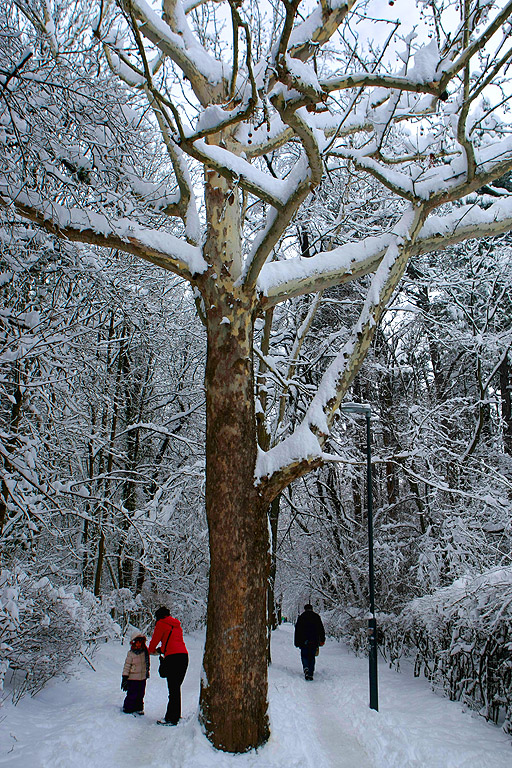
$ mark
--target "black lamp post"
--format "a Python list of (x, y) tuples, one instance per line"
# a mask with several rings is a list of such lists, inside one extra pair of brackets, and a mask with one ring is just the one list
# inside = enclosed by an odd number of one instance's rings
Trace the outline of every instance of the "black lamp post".
[(371, 408), (370, 404), (354, 403), (343, 403), (339, 409), (344, 413), (349, 413), (365, 415), (366, 419), (366, 444), (367, 466), (367, 497), (368, 541), (369, 553), (368, 557), (369, 571), (369, 584), (370, 616), (368, 620), (369, 658), (369, 678), (370, 708), (378, 711), (378, 683), (377, 660), (377, 627), (375, 611), (375, 582), (374, 571), (373, 516), (372, 474), (371, 451)]

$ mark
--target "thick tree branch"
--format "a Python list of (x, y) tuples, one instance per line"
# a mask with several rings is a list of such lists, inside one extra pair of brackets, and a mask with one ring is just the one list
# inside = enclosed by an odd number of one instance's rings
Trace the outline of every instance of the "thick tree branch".
[(419, 201), (420, 196), (414, 193), (414, 186), (410, 178), (407, 174), (396, 171), (392, 177), (391, 177), (387, 168), (382, 168), (376, 158), (380, 156), (379, 152), (373, 143), (367, 154), (363, 154), (356, 151), (344, 150), (330, 151), (331, 157), (339, 157), (352, 160), (355, 166), (371, 175), (385, 187), (398, 196), (412, 203)]
[[(263, 267), (258, 284), (260, 291), (259, 308), (264, 311), (287, 299), (348, 282), (375, 271), (391, 241), (391, 233), (377, 238), (371, 238), (344, 245), (329, 252), (322, 252), (308, 259), (295, 258), (282, 262), (273, 262)], [(464, 205), (445, 216), (431, 215), (410, 247), (412, 256), (441, 250), (466, 240), (500, 236), (512, 230), (512, 197), (505, 202), (501, 200), (486, 210), (476, 205)]]
[(439, 97), (443, 93), (439, 81), (424, 82), (422, 81), (414, 81), (405, 77), (362, 72), (333, 78), (324, 79), (319, 81), (321, 87), (327, 93), (331, 93), (356, 88), (369, 88), (371, 87), (417, 93), (425, 93), (434, 95)]
[(220, 146), (207, 144), (202, 140), (191, 143), (185, 140), (181, 144), (182, 148), (190, 155), (229, 181), (238, 183), (241, 188), (246, 190), (260, 199), (279, 209), (284, 208), (287, 203), (288, 191), (286, 182), (282, 180), (277, 180), (269, 174), (264, 173), (230, 151)]
[(313, 55), (318, 48), (329, 40), (337, 30), (355, 3), (355, 0), (349, 0), (345, 3), (333, 3), (333, 7), (328, 0), (321, 2), (305, 20), (302, 24), (296, 25), (289, 39), (288, 54), (292, 57), (305, 61)]
[(0, 205), (6, 208), (11, 204), (21, 216), (35, 223), (47, 232), (67, 240), (120, 250), (124, 252), (133, 254), (167, 270), (171, 271), (192, 282), (195, 275), (204, 272), (207, 267), (199, 248), (188, 244), (171, 234), (153, 229), (146, 229), (135, 223), (127, 220), (108, 219), (105, 215), (67, 207), (53, 203), (44, 203), (36, 193), (25, 192), (9, 193), (0, 186)]
[(189, 28), (184, 15), (178, 20), (174, 14), (181, 10), (181, 4), (177, 7), (175, 3), (166, 3), (166, 20), (160, 19), (144, 0), (120, 0), (123, 8), (141, 22), (139, 29), (143, 35), (155, 45), (179, 67), (187, 78), (201, 104), (206, 105), (224, 97), (229, 89), (229, 84), (224, 77), (222, 64), (212, 57), (200, 44)]
[(304, 170), (301, 178), (294, 188), (293, 192), (279, 211), (275, 208), (268, 214), (266, 226), (262, 234), (258, 239), (248, 260), (244, 284), (246, 291), (251, 291), (255, 287), (261, 270), (272, 250), (279, 241), (301, 204), (310, 193), (309, 170), (304, 164)]
[(317, 393), (307, 411), (304, 420), (291, 436), (265, 454), (260, 454), (257, 471), (257, 479), (261, 483), (262, 493), (270, 500), (294, 479), (309, 471), (312, 465), (323, 464), (326, 458), (321, 452), (335, 415), (346, 393), (362, 364), (380, 319), (403, 275), (411, 254), (411, 247), (420, 230), (427, 211), (424, 204), (405, 214), (376, 272), (360, 317), (348, 341), (324, 374)]
[(258, 276), (272, 249), (277, 243), (300, 205), (310, 192), (321, 183), (323, 172), (323, 164), (316, 136), (308, 122), (294, 111), (288, 110), (279, 96), (274, 102), (284, 122), (288, 123), (300, 139), (308, 161), (307, 173), (301, 173), (301, 177), (297, 180), (296, 187), (279, 213), (272, 213), (264, 234), (248, 261), (247, 273), (244, 283), (246, 290), (252, 291), (256, 284)]
[(305, 259), (298, 257), (281, 262), (273, 262), (263, 266), (258, 283), (260, 294), (260, 306), (262, 311), (290, 298), (349, 282), (375, 271), (383, 257), (392, 239), (392, 235), (389, 233), (379, 238), (367, 238), (363, 241), (350, 243), (329, 251), (319, 253), (309, 259)]
[(285, 56), (288, 49), (289, 40), (292, 32), (298, 7), (300, 4), (301, 0), (282, 0), (283, 4), (285, 7), (285, 18), (277, 48), (277, 60)]

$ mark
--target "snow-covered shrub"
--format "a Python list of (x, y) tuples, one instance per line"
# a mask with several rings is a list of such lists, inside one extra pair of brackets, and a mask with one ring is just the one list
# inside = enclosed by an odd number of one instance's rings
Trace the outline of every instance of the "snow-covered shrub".
[(460, 578), (448, 587), (437, 590), (432, 595), (412, 600), (397, 618), (380, 620), (385, 638), (385, 650), (390, 661), (396, 663), (407, 646), (415, 652), (415, 674), (425, 673), (435, 688), (440, 688), (453, 700), (460, 700), (481, 713), (488, 720), (502, 724), (505, 731), (512, 734), (512, 567), (493, 569), (477, 576)]
[[(40, 578), (20, 568), (5, 569), (0, 572), (0, 690), (3, 689), (7, 673), (14, 702), (27, 693), (33, 695), (42, 689), (51, 678), (66, 671), (71, 661), (82, 653), (90, 654), (98, 643), (122, 637), (133, 628), (141, 629), (150, 635), (154, 625), (154, 610), (161, 605), (169, 605), (178, 616), (185, 605), (165, 594), (135, 595), (128, 589), (117, 589), (99, 598), (77, 586), (57, 586), (47, 577)], [(186, 629), (197, 628), (199, 615), (191, 617), (184, 609), (183, 622)]]
[(94, 647), (97, 643), (106, 641), (112, 639), (119, 639), (124, 632), (113, 609), (112, 601), (110, 595), (103, 596), (99, 598), (95, 596), (89, 590), (80, 590), (77, 594), (77, 598), (80, 602), (82, 618), (83, 642), (89, 647)]
[(57, 586), (47, 577), (40, 578), (20, 568), (4, 569), (0, 572), (0, 691), (7, 677), (14, 702), (27, 693), (33, 695), (42, 689), (51, 678), (66, 671), (71, 661), (82, 653), (90, 654), (98, 643), (113, 639), (118, 639), (135, 627), (150, 634), (154, 626), (154, 610), (161, 605), (168, 605), (182, 619), (186, 630), (197, 628), (202, 611), (198, 609), (197, 616), (187, 612), (185, 604), (165, 594), (136, 595), (127, 589), (115, 590), (99, 598), (78, 586)]
[[(146, 626), (151, 620), (149, 612), (144, 606), (141, 595), (134, 596), (130, 589), (122, 588), (110, 592), (102, 596), (97, 606), (95, 615), (99, 617), (103, 615), (107, 616), (114, 620), (118, 629), (118, 634), (125, 635), (131, 626), (144, 631)], [(107, 632), (106, 639), (110, 636), (108, 625), (102, 630)], [(99, 631), (96, 638), (100, 639)], [(94, 634), (90, 636), (94, 640)]]
[(25, 693), (35, 694), (55, 675), (62, 672), (68, 662), (79, 652), (82, 639), (82, 617), (79, 603), (74, 594), (63, 587), (55, 587), (47, 577), (36, 579), (19, 568), (12, 571), (4, 569), (0, 575), (0, 634), (3, 680), (8, 668), (13, 674), (13, 697), (16, 701)]
[(322, 618), (325, 629), (327, 635), (342, 641), (345, 643), (357, 654), (367, 651), (368, 644), (367, 621), (362, 610), (356, 606), (340, 606), (321, 611)]
[(26, 693), (33, 695), (43, 688), (51, 678), (64, 672), (73, 658), (79, 655), (84, 644), (91, 646), (101, 640), (120, 636), (120, 628), (111, 615), (111, 605), (108, 600), (104, 602), (78, 587), (55, 586), (47, 577), (38, 578), (21, 569), (3, 569), (0, 574), (0, 689), (3, 685), (7, 671), (10, 670), (13, 700), (17, 701)]

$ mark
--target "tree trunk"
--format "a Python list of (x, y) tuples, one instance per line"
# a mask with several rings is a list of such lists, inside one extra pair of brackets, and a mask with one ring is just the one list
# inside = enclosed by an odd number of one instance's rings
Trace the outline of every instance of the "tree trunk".
[(102, 529), (98, 545), (98, 549), (96, 567), (94, 585), (94, 596), (99, 597), (101, 590), (101, 583), (103, 567), (105, 556), (105, 535)]
[[(12, 406), (9, 424), (9, 430), (11, 434), (6, 442), (6, 447), (9, 454), (14, 448), (15, 436), (18, 432), (21, 418), (23, 403), (23, 392), (21, 386), (22, 380), (21, 369), (19, 365), (15, 365), (15, 375), (14, 402)], [(5, 477), (10, 473), (12, 467), (7, 458), (4, 458), (3, 463), (5, 471), (5, 476), (2, 476), (0, 487), (0, 534), (1, 534), (7, 521), (8, 513), (8, 504), (10, 493)]]
[(206, 642), (201, 687), (200, 718), (208, 738), (217, 749), (233, 752), (243, 752), (261, 745), (268, 740), (266, 606), (269, 566), (268, 499), (262, 500), (255, 486), (254, 475), (257, 454), (253, 362), (254, 296), (247, 296), (237, 283), (241, 270), (241, 250), (238, 189), (216, 174), (208, 170), (205, 197), (209, 225), (205, 253), (212, 267), (201, 286), (204, 301), (208, 343), (205, 378), (206, 400), (206, 509), (209, 530), (210, 568)]
[(277, 546), (278, 528), (280, 509), (280, 494), (278, 494), (272, 502), (269, 508), (268, 513), (271, 539), (270, 546), (270, 565), (268, 583), (267, 612), (268, 652), (267, 658), (269, 663), (271, 663), (271, 633), (279, 626), (278, 606), (276, 601), (275, 586), (277, 571)]
[(206, 378), (207, 404), (207, 441), (206, 504), (210, 544), (210, 573), (204, 670), (201, 691), (201, 719), (207, 735), (216, 748), (232, 752), (242, 752), (260, 745), (269, 738), (267, 710), (266, 606), (268, 571), (268, 532), (267, 507), (258, 496), (254, 482), (256, 442), (251, 345), (252, 341), (252, 320), (242, 312), (227, 325), (219, 323), (223, 315), (209, 321)]
[(503, 428), (503, 444), (505, 453), (512, 456), (512, 378), (508, 354), (504, 357), (499, 370), (502, 410)]

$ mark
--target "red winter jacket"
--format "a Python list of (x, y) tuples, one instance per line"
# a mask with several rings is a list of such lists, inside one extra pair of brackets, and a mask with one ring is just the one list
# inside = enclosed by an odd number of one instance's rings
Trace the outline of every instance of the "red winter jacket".
[(165, 657), (171, 654), (184, 653), (188, 653), (187, 649), (184, 642), (182, 628), (179, 620), (171, 616), (167, 616), (157, 621), (149, 646), (149, 654), (155, 654), (158, 646), (160, 646), (162, 655), (165, 649)]

